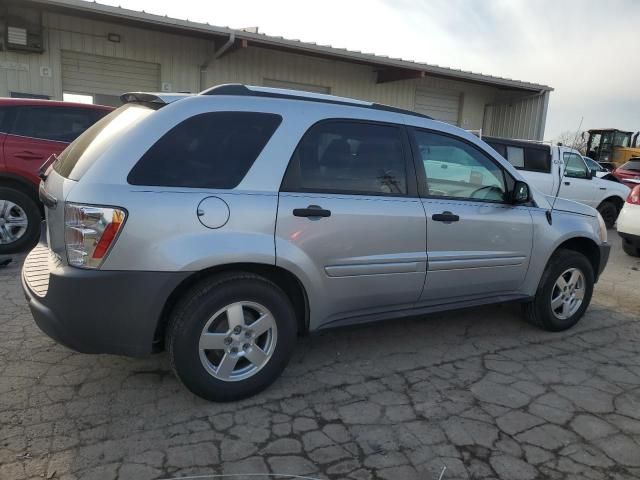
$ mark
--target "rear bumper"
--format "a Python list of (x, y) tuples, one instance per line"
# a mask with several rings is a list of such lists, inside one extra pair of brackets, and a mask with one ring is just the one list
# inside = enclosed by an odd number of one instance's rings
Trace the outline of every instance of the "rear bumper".
[(166, 301), (170, 294), (190, 273), (176, 272), (142, 272), (86, 270), (68, 266), (57, 260), (45, 244), (40, 243), (28, 256), (23, 267), (22, 276), (23, 289), (35, 322), (42, 331), (57, 342), (82, 353), (108, 353), (139, 357), (151, 353), (157, 325)]
[(600, 256), (599, 254), (599, 263), (598, 270), (596, 273), (596, 282), (604, 270), (608, 262), (610, 254), (611, 246), (610, 244), (607, 243), (599, 245)]

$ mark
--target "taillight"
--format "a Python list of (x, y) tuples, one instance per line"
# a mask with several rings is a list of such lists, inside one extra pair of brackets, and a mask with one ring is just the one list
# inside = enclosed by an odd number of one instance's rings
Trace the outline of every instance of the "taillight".
[(636, 205), (640, 205), (640, 185), (633, 187), (626, 200), (626, 202), (632, 204)]
[(73, 266), (87, 268), (98, 268), (103, 261), (114, 242), (123, 225), (126, 218), (126, 211), (113, 207), (103, 207), (66, 203), (65, 208), (65, 240), (68, 262)]

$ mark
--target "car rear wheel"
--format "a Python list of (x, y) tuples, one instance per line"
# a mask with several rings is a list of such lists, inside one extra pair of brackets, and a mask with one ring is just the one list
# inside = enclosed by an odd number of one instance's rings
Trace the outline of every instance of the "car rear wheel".
[(0, 254), (4, 254), (15, 253), (33, 247), (38, 240), (40, 233), (41, 214), (37, 204), (34, 200), (24, 193), (18, 190), (12, 188), (0, 187)]
[(607, 228), (613, 228), (617, 219), (618, 215), (618, 208), (613, 202), (604, 200), (597, 208), (605, 223)]
[(570, 328), (580, 320), (589, 304), (592, 296), (594, 281), (593, 267), (586, 257), (580, 253), (569, 250), (558, 250), (549, 261), (541, 279), (534, 299), (524, 305), (524, 312), (528, 321), (548, 331), (561, 331)]
[(622, 245), (623, 251), (627, 254), (631, 256), (638, 257), (640, 257), (640, 248), (635, 247), (632, 243), (627, 240), (623, 238), (622, 241)]
[(291, 302), (280, 288), (265, 278), (252, 274), (239, 272), (219, 275), (203, 281), (190, 290), (174, 308), (166, 334), (166, 344), (173, 369), (178, 377), (194, 394), (211, 401), (233, 401), (253, 395), (268, 387), (282, 372), (290, 359), (296, 341), (297, 323)]

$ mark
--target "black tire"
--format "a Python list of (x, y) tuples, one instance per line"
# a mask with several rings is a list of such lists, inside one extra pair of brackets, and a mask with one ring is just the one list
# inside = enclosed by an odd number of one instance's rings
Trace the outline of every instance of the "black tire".
[(638, 248), (633, 245), (629, 242), (624, 239), (622, 239), (622, 247), (624, 252), (629, 255), (635, 257), (640, 257), (640, 248)]
[[(533, 301), (524, 304), (523, 308), (526, 319), (531, 323), (545, 330), (555, 332), (566, 330), (575, 325), (581, 318), (588, 307), (592, 296), (594, 283), (594, 274), (592, 265), (586, 257), (580, 253), (570, 250), (561, 249), (554, 253), (547, 265), (541, 279)], [(556, 282), (562, 273), (571, 268), (576, 268), (582, 272), (585, 282), (585, 289), (582, 303), (574, 314), (565, 319), (559, 318), (553, 311), (551, 304), (551, 297)]]
[(8, 187), (0, 187), (0, 208), (3, 203), (2, 200), (7, 200), (18, 206), (25, 212), (28, 223), (26, 231), (21, 237), (14, 241), (9, 243), (0, 243), (0, 254), (10, 254), (20, 252), (32, 248), (37, 242), (40, 236), (40, 229), (42, 218), (40, 210), (36, 202), (26, 194), (19, 190)]
[(608, 229), (613, 228), (617, 219), (619, 212), (617, 207), (612, 201), (605, 200), (599, 205), (597, 209), (602, 217)]
[[(170, 358), (172, 369), (177, 376), (191, 392), (207, 400), (219, 402), (234, 401), (254, 395), (266, 388), (277, 379), (286, 366), (293, 352), (297, 336), (297, 323), (293, 307), (287, 295), (276, 285), (263, 277), (254, 274), (242, 272), (229, 272), (206, 279), (196, 285), (186, 293), (173, 310), (166, 333), (165, 344)], [(207, 371), (200, 359), (199, 343), (200, 335), (207, 322), (217, 311), (236, 302), (253, 302), (263, 305), (273, 314), (277, 328), (277, 338), (272, 355), (264, 366), (250, 377), (242, 380), (226, 381), (216, 378)]]

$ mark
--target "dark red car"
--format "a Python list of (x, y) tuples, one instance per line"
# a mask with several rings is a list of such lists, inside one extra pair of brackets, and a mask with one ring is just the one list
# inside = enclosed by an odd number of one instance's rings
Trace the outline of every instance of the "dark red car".
[(41, 167), (52, 154), (59, 154), (70, 143), (95, 122), (110, 112), (112, 107), (43, 100), (0, 98), (0, 254), (15, 252), (32, 246), (38, 239), (43, 210), (38, 199), (39, 171)]
[(615, 169), (612, 173), (618, 179), (627, 186), (632, 189), (640, 184), (640, 157), (634, 157), (620, 167)]

